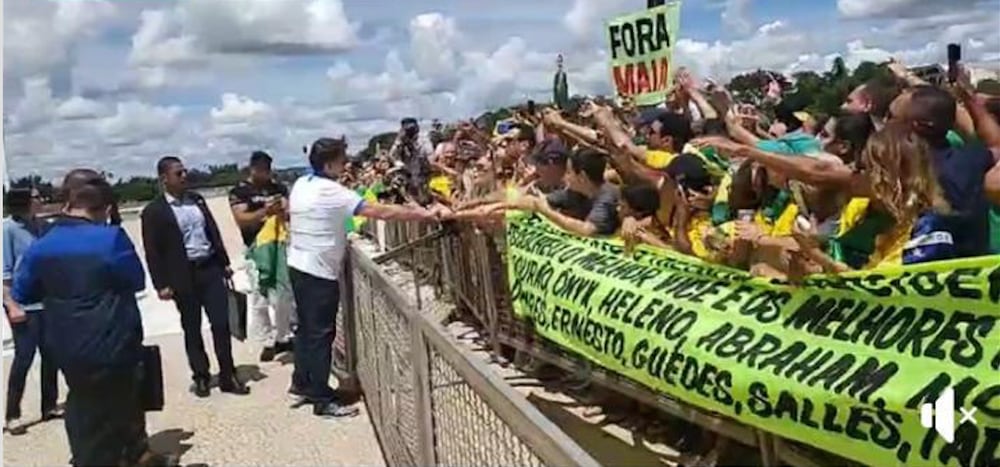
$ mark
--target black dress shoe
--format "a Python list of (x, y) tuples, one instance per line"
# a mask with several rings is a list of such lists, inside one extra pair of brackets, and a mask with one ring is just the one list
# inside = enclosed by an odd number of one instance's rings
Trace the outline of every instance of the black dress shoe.
[(294, 346), (293, 341), (288, 341), (286, 342), (280, 342), (276, 343), (275, 348), (275, 352), (279, 354), (287, 352), (294, 352)]
[(287, 391), (289, 396), (299, 398), (306, 398), (306, 391), (302, 388), (295, 385), (291, 385)]
[(192, 392), (199, 398), (205, 398), (209, 397), (210, 393), (210, 385), (208, 380), (198, 379), (197, 381), (196, 379), (192, 388)]
[(4, 430), (14, 436), (19, 436), (23, 435), (27, 433), (27, 424), (17, 419), (10, 419), (5, 422)]
[(230, 377), (228, 378), (221, 378), (219, 384), (219, 388), (221, 392), (237, 395), (246, 395), (250, 393), (249, 387), (247, 387), (235, 377)]
[(327, 402), (314, 404), (313, 409), (314, 415), (326, 418), (336, 418), (353, 417), (359, 415), (359, 409), (355, 406), (347, 406), (341, 405), (335, 402)]
[(275, 346), (269, 346), (263, 348), (260, 355), (260, 362), (269, 362), (273, 361), (276, 355), (279, 351), (277, 350)]
[(59, 419), (64, 417), (64, 411), (58, 408), (53, 409), (45, 410), (41, 418), (42, 421), (50, 421), (55, 419)]
[(179, 457), (175, 454), (164, 454), (147, 451), (134, 464), (140, 467), (171, 467), (179, 465)]

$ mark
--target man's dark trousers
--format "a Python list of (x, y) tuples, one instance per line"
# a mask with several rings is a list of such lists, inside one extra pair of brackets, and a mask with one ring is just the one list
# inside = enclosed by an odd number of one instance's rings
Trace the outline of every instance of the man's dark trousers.
[(57, 366), (51, 360), (49, 353), (42, 345), (42, 336), (44, 332), (45, 311), (28, 312), (26, 321), (11, 325), (15, 348), (15, 353), (9, 375), (6, 408), (6, 420), (20, 419), (21, 415), (21, 403), (24, 393), (27, 375), (33, 362), (37, 349), (41, 354), (41, 407), (43, 415), (57, 408), (58, 391), (57, 378)]
[(203, 308), (210, 323), (215, 352), (219, 364), (220, 374), (220, 381), (225, 381), (235, 375), (228, 315), (228, 298), (225, 280), (224, 268), (215, 259), (202, 262), (190, 262), (193, 289), (173, 297), (180, 313), (187, 357), (194, 379), (208, 381), (210, 377), (210, 369), (208, 357), (204, 347), (201, 331)]
[(295, 334), (295, 367), (292, 377), (292, 386), (299, 394), (315, 404), (334, 401), (334, 391), (329, 384), (332, 367), (332, 347), (335, 335), (336, 315), (338, 309), (340, 292), (338, 282), (321, 278), (290, 268), (289, 273), (295, 299), (298, 322)]
[(63, 368), (69, 391), (66, 404), (65, 423), (74, 465), (81, 466), (107, 466), (120, 465), (124, 462), (128, 465), (134, 464), (146, 450), (147, 442), (145, 423), (145, 414), (142, 409), (140, 396), (141, 366), (136, 363), (113, 367)]

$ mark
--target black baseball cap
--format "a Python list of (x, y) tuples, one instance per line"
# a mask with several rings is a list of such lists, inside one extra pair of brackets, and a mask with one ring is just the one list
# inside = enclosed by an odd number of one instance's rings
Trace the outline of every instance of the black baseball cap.
[(565, 147), (561, 141), (552, 139), (554, 140), (548, 140), (541, 144), (531, 156), (529, 161), (535, 164), (542, 165), (558, 164), (563, 165), (567, 163), (568, 159), (568, 154)]

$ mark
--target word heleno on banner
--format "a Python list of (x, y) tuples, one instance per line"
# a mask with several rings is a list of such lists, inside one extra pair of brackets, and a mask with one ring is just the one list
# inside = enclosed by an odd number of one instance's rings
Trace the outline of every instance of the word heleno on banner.
[[(617, 240), (575, 238), (539, 217), (511, 214), (507, 225), (508, 271), (515, 315), (532, 323), (537, 333), (562, 347), (659, 392), (793, 440), (872, 465), (1000, 465), (1000, 305), (1000, 262), (996, 256), (809, 278), (803, 285), (794, 287), (671, 252), (645, 248), (628, 257)], [(920, 422), (921, 405), (935, 401), (949, 387), (954, 391), (955, 405), (976, 410), (978, 423), (957, 426), (951, 443)]]
[(613, 19), (607, 23), (607, 36), (609, 45), (611, 74), (618, 96), (631, 96), (638, 105), (653, 105), (663, 102), (670, 85), (671, 77), (672, 50), (679, 30), (680, 2), (673, 2), (669, 4)]

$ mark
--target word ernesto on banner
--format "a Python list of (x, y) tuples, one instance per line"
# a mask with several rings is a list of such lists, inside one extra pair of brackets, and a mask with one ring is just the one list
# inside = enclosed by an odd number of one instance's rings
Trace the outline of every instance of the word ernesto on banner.
[[(507, 227), (508, 273), (515, 315), (530, 322), (539, 335), (602, 366), (665, 394), (778, 434), (871, 465), (995, 465), (1000, 453), (1000, 353), (994, 343), (1000, 341), (1000, 267), (993, 256), (829, 276), (815, 276), (795, 287), (663, 250), (644, 248), (627, 257), (616, 240), (575, 238), (539, 217), (509, 217)], [(976, 411), (978, 423), (955, 426), (954, 442), (947, 443), (921, 421), (921, 405), (934, 401), (948, 388), (953, 386), (955, 404)]]

